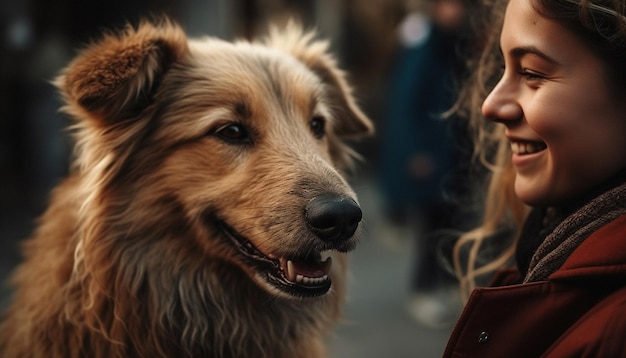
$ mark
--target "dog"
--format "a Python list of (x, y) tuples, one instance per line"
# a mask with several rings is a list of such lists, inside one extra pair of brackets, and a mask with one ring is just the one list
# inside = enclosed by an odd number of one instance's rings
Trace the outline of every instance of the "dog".
[(211, 37), (192, 39), (171, 19), (149, 20), (106, 33), (81, 50), (54, 82), (64, 99), (63, 111), (74, 120), (75, 156), (70, 174), (55, 190), (33, 236), (23, 244), (24, 259), (10, 279), (16, 293), (0, 324), (0, 357), (324, 357), (324, 340), (339, 317), (345, 293), (346, 255), (356, 246), (362, 231), (362, 211), (345, 175), (356, 155), (345, 140), (372, 134), (373, 124), (357, 105), (346, 76), (328, 50), (328, 43), (295, 24), (273, 29), (261, 40), (229, 42)]

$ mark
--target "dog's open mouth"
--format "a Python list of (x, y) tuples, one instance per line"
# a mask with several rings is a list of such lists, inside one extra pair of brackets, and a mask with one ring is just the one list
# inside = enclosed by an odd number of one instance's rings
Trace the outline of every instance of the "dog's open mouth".
[(262, 274), (268, 283), (291, 296), (306, 297), (320, 296), (328, 292), (331, 286), (331, 279), (329, 275), (332, 263), (332, 258), (319, 252), (313, 252), (301, 257), (280, 257), (270, 254), (263, 253), (246, 238), (222, 220), (217, 220), (217, 227), (229, 238), (248, 264)]

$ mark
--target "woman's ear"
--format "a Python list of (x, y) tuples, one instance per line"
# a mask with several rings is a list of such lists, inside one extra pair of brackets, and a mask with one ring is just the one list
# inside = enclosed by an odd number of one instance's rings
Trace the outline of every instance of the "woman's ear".
[(355, 102), (351, 88), (346, 79), (345, 73), (337, 67), (336, 61), (328, 51), (328, 42), (315, 40), (315, 34), (311, 32), (306, 33), (300, 26), (291, 22), (283, 29), (272, 28), (265, 44), (271, 47), (279, 49), (290, 54), (311, 69), (327, 86), (328, 96), (337, 119), (335, 130), (336, 134), (341, 137), (360, 137), (373, 134), (374, 127), (371, 121), (360, 109)]
[(157, 22), (143, 22), (135, 28), (129, 25), (122, 31), (108, 34), (83, 49), (57, 79), (55, 83), (62, 92), (71, 112), (78, 114), (77, 118), (94, 120), (96, 125), (107, 126), (135, 117), (152, 102), (152, 97), (159, 84), (160, 80), (174, 62), (188, 52), (186, 36), (180, 27), (167, 20)]

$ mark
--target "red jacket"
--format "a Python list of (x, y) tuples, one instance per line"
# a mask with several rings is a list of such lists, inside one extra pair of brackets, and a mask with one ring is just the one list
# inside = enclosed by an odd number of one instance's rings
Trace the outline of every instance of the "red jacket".
[(493, 282), (499, 287), (479, 288), (473, 292), (449, 340), (443, 357), (490, 357), (505, 358), (522, 357), (626, 357), (626, 215), (622, 215), (590, 236), (573, 252), (560, 269), (551, 275), (547, 281), (524, 284), (510, 284), (518, 281), (519, 275), (513, 270), (501, 272)]

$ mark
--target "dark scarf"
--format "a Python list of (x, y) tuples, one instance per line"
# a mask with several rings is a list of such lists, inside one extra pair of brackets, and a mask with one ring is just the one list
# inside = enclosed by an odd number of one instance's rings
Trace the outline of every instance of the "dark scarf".
[(531, 282), (547, 280), (550, 275), (560, 268), (573, 251), (590, 235), (609, 222), (626, 213), (626, 182), (624, 173), (620, 173), (617, 177), (575, 202), (559, 208), (534, 208), (530, 213), (523, 228), (518, 244), (516, 254), (517, 263), (525, 282)]

